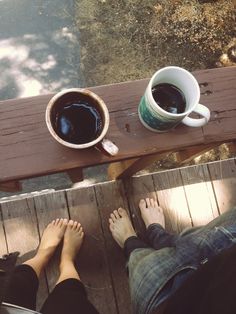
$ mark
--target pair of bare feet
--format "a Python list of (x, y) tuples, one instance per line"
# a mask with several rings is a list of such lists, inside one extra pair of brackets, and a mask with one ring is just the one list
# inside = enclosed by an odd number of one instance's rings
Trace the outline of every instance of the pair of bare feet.
[[(109, 224), (110, 230), (114, 239), (122, 249), (124, 246), (124, 244), (127, 239), (132, 236), (137, 236), (130, 219), (127, 213), (127, 211), (122, 208), (117, 209), (119, 210), (114, 210), (111, 214), (109, 220)], [(154, 223), (159, 223), (164, 229), (165, 225), (165, 221), (162, 207), (159, 207), (157, 201), (151, 198), (140, 199), (139, 206), (142, 218), (145, 224), (146, 228), (150, 225)]]
[[(60, 263), (60, 274), (57, 283), (69, 278), (80, 279), (74, 265), (74, 261), (83, 241), (84, 233), (81, 224), (76, 221), (64, 219), (60, 218), (53, 221), (45, 228), (36, 256), (24, 263), (25, 264), (31, 266), (35, 271), (38, 277), (52, 256), (59, 244), (63, 241)], [(118, 244), (122, 249), (127, 238), (137, 235), (133, 227), (130, 219), (125, 209), (121, 208), (112, 212), (109, 219), (109, 224), (110, 230), (114, 239)], [(157, 223), (165, 227), (164, 217), (162, 208), (158, 206), (157, 201), (146, 197), (145, 201), (144, 199), (140, 200), (139, 205), (142, 217), (147, 229), (150, 224)]]
[(63, 241), (60, 263), (60, 273), (58, 283), (66, 279), (71, 278), (80, 279), (74, 265), (75, 258), (81, 246), (83, 240), (84, 234), (82, 227), (80, 223), (75, 221), (61, 218), (52, 221), (46, 228), (43, 233), (39, 247), (35, 256), (31, 259), (24, 263), (25, 264), (31, 266), (35, 271), (38, 277), (54, 253), (59, 244)]

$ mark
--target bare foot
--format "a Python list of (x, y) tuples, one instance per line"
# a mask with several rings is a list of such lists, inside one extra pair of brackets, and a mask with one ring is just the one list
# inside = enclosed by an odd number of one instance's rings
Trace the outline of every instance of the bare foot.
[(68, 224), (64, 235), (64, 239), (62, 251), (61, 256), (61, 261), (62, 263), (66, 261), (74, 261), (83, 241), (84, 233), (82, 227), (80, 223), (76, 221), (70, 220)]
[(142, 218), (145, 224), (146, 228), (148, 228), (148, 226), (154, 223), (159, 223), (164, 229), (165, 227), (165, 220), (163, 212), (163, 210), (160, 206), (159, 208), (157, 201), (151, 198), (146, 198), (146, 200), (142, 199), (141, 199), (139, 203), (139, 207), (141, 212)]
[(57, 246), (58, 246), (62, 239), (64, 235), (67, 225), (68, 221), (69, 220), (65, 219), (60, 218), (62, 219), (57, 219), (52, 221), (46, 228), (43, 233), (40, 244), (38, 249), (37, 254), (46, 259), (49, 259), (53, 254)]
[(113, 237), (120, 247), (123, 248), (125, 242), (128, 238), (132, 236), (136, 236), (136, 232), (135, 232), (129, 217), (125, 209), (119, 208), (118, 210), (114, 210), (111, 214), (109, 220), (109, 227)]

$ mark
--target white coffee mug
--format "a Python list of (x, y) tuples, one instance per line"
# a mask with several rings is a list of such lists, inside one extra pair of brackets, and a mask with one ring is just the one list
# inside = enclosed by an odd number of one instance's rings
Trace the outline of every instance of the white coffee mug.
[[(200, 96), (200, 89), (197, 81), (191, 73), (182, 68), (174, 66), (170, 66), (158, 70), (152, 77), (140, 102), (138, 111), (140, 120), (145, 127), (152, 131), (159, 132), (164, 132), (170, 130), (180, 123), (184, 124), (191, 127), (200, 127), (206, 125), (210, 118), (210, 112), (208, 108), (203, 105), (199, 104)], [(186, 100), (186, 110), (182, 113), (171, 113), (166, 111), (157, 104), (153, 98), (152, 89), (154, 86), (164, 83), (172, 84), (182, 91)], [(203, 117), (198, 119), (190, 118), (189, 114), (193, 112), (198, 114)]]

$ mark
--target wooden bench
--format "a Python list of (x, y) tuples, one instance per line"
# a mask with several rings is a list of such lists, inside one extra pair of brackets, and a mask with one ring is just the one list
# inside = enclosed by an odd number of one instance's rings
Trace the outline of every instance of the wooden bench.
[[(54, 192), (42, 192), (38, 195), (28, 195), (6, 199), (0, 199), (1, 216), (0, 225), (0, 255), (8, 252), (21, 251), (19, 262), (24, 261), (32, 256), (44, 229), (51, 220), (60, 217), (65, 217), (80, 221), (84, 228), (86, 236), (78, 260), (79, 272), (88, 292), (89, 298), (97, 308), (101, 314), (131, 314), (131, 308), (127, 275), (125, 269), (125, 261), (120, 249), (112, 239), (108, 226), (108, 217), (113, 210), (120, 206), (128, 210), (138, 234), (142, 237), (144, 226), (138, 208), (139, 198), (152, 197), (157, 199), (159, 204), (163, 207), (166, 221), (166, 228), (171, 232), (179, 232), (188, 227), (205, 224), (236, 205), (236, 159), (230, 159), (202, 165), (187, 167), (140, 176), (133, 177), (123, 181), (113, 181), (76, 189), (71, 189)], [(42, 277), (39, 290), (38, 309), (56, 282), (59, 252), (58, 252)]]
[(71, 177), (73, 182), (82, 180), (82, 168), (97, 165), (104, 163), (112, 163), (109, 168), (110, 178), (119, 178), (128, 177), (169, 152), (179, 152), (179, 160), (183, 162), (222, 143), (234, 141), (236, 137), (236, 90), (235, 85), (236, 67), (225, 68), (197, 71), (193, 73), (199, 82), (201, 89), (201, 102), (211, 109), (211, 121), (202, 128), (191, 128), (181, 125), (171, 132), (160, 134), (153, 133), (144, 128), (140, 122), (137, 113), (138, 104), (148, 83), (148, 79), (90, 88), (96, 93), (103, 98), (109, 109), (111, 120), (109, 131), (107, 136), (118, 145), (120, 150), (118, 155), (114, 157), (105, 156), (93, 148), (79, 151), (64, 147), (57, 143), (49, 134), (44, 119), (46, 105), (53, 94), (28, 98), (8, 100), (0, 102), (0, 186), (2, 190), (20, 190), (19, 180), (59, 172), (67, 171)]

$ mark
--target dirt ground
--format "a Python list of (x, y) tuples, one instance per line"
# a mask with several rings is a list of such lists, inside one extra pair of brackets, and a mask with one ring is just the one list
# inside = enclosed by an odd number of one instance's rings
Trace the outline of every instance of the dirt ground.
[[(209, 68), (236, 64), (229, 60), (227, 53), (230, 47), (235, 47), (236, 41), (235, 5), (233, 0), (216, 0), (212, 1), (196, 0), (144, 0), (78, 0), (76, 7), (76, 26), (80, 31), (81, 59), (81, 71), (84, 77), (86, 86), (98, 85), (149, 77), (159, 68), (168, 65), (178, 65), (190, 70)], [(234, 49), (234, 57), (236, 52)]]
[[(106, 84), (149, 77), (159, 68), (169, 65), (176, 65), (192, 70), (236, 65), (236, 17), (235, 13), (236, 1), (226, 0), (174, 0), (170, 1), (162, 0), (78, 0), (76, 4), (76, 26), (80, 31), (81, 59), (81, 72), (84, 78), (84, 85), (89, 86)], [(224, 144), (218, 148), (210, 151), (195, 159), (191, 164), (212, 161), (231, 157), (236, 155), (228, 150), (228, 146)], [(159, 169), (173, 168), (177, 165), (174, 153), (165, 159), (154, 164), (145, 171), (155, 171)]]

